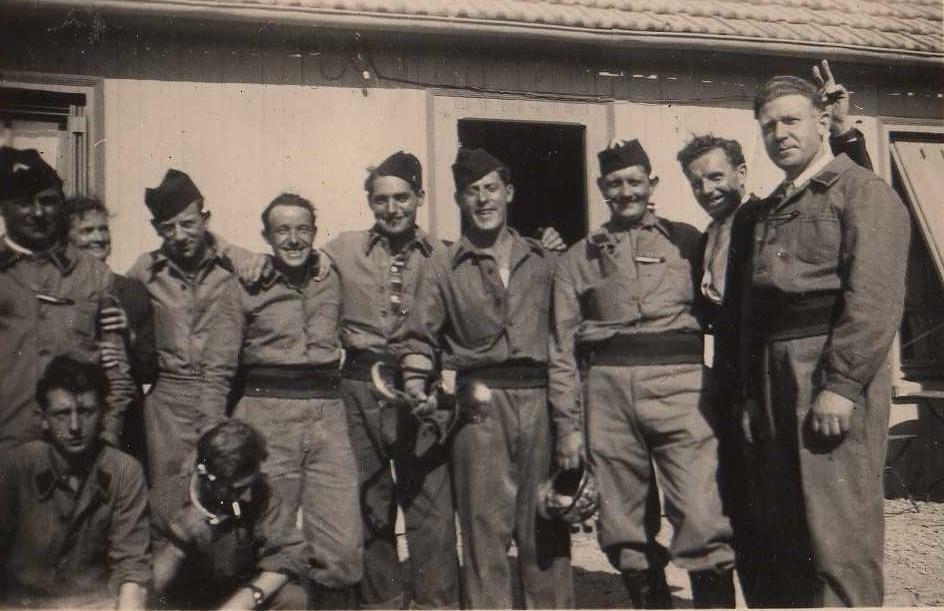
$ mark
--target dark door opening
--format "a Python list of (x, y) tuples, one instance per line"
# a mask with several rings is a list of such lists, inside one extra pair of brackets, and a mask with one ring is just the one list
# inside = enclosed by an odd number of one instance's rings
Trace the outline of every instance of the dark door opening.
[(459, 143), (465, 147), (485, 149), (509, 166), (515, 188), (514, 200), (509, 209), (509, 225), (525, 236), (534, 236), (541, 227), (553, 226), (569, 246), (587, 235), (587, 206), (585, 152), (585, 127), (581, 125), (472, 119), (459, 119), (458, 124)]

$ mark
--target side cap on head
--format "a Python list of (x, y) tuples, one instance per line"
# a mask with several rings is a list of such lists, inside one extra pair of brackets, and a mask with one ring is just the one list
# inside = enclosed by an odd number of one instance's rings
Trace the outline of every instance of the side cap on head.
[(651, 174), (651, 164), (648, 156), (642, 146), (636, 138), (628, 141), (624, 140), (615, 141), (606, 148), (598, 153), (600, 176), (604, 177), (613, 172), (629, 167), (638, 165), (643, 167), (647, 174)]
[(168, 169), (160, 185), (154, 188), (146, 188), (145, 193), (145, 202), (151, 213), (153, 220), (160, 222), (174, 217), (195, 201), (204, 199), (202, 195), (189, 176), (184, 172), (174, 169)]
[(391, 176), (399, 178), (410, 184), (414, 189), (418, 191), (422, 189), (422, 166), (418, 159), (412, 154), (401, 150), (386, 158), (383, 162), (370, 172), (368, 179), (368, 184), (365, 184), (365, 190), (370, 190), (370, 181), (379, 176)]
[(0, 147), (0, 200), (21, 197), (31, 198), (38, 192), (51, 188), (62, 190), (63, 182), (55, 170), (43, 160), (38, 151), (34, 149), (27, 149), (23, 150), (7, 147)]
[(456, 193), (460, 192), (469, 185), (496, 170), (507, 167), (503, 162), (493, 156), (482, 148), (471, 149), (463, 147), (459, 149), (456, 159), (452, 167)]

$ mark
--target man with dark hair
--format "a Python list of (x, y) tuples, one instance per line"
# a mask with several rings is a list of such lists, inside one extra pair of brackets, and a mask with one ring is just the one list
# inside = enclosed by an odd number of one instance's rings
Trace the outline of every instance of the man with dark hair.
[[(675, 534), (669, 552), (674, 563), (689, 571), (695, 607), (735, 607), (730, 524), (722, 511), (717, 485), (718, 462), (715, 417), (705, 394), (706, 384), (700, 323), (694, 310), (693, 276), (700, 234), (694, 227), (656, 217), (649, 209), (651, 195), (658, 182), (646, 153), (638, 140), (620, 141), (599, 152), (599, 188), (612, 213), (609, 222), (563, 254), (555, 275), (553, 310), (555, 321), (551, 347), (550, 396), (558, 431), (557, 461), (568, 468), (578, 465), (586, 445), (600, 489), (600, 545), (616, 569), (620, 570), (634, 607), (671, 607), (671, 598), (664, 577), (665, 552), (655, 540), (651, 502), (654, 462)], [(584, 430), (583, 393), (586, 403), (586, 434)]]
[(832, 121), (819, 88), (801, 78), (779, 76), (760, 87), (753, 105), (768, 155), (785, 174), (785, 181), (758, 206), (751, 257), (750, 310), (744, 356), (749, 432), (765, 474), (756, 491), (768, 526), (766, 536), (773, 564), (765, 600), (772, 606), (880, 606), (882, 602), (883, 497), (881, 481), (886, 448), (890, 395), (889, 349), (902, 316), (910, 226), (907, 212), (894, 191), (877, 176), (842, 154), (835, 158), (824, 142)]
[(234, 249), (223, 244), (208, 231), (209, 211), (204, 208), (203, 196), (186, 173), (173, 169), (167, 171), (160, 185), (146, 190), (145, 201), (152, 215), (151, 223), (163, 242), (161, 248), (141, 256), (127, 274), (145, 285), (148, 291), (154, 313), (154, 327), (159, 369), (154, 386), (145, 400), (144, 415), (150, 479), (153, 486), (160, 478), (175, 476), (189, 451), (194, 447), (200, 432), (224, 418), (230, 386), (237, 366), (240, 322), (240, 286), (231, 256)]
[[(444, 448), (437, 444), (421, 456), (414, 456), (412, 442), (418, 424), (396, 410), (382, 410), (372, 389), (370, 370), (374, 363), (396, 361), (387, 344), (391, 335), (413, 307), (416, 284), (428, 258), (445, 247), (416, 226), (417, 209), (424, 204), (421, 162), (413, 155), (399, 150), (370, 171), (365, 182), (366, 199), (375, 221), (370, 229), (343, 233), (328, 244), (325, 251), (333, 260), (341, 280), (341, 340), (346, 353), (341, 382), (341, 393), (348, 416), (351, 439), (358, 462), (364, 532), (364, 573), (359, 590), (361, 608), (401, 608), (405, 591), (398, 555), (395, 528), (398, 502), (404, 511), (410, 559), (409, 588), (415, 608), (455, 608), (459, 604), (455, 522), (449, 472)], [(395, 440), (385, 430), (399, 431)], [(392, 458), (396, 472), (395, 481), (390, 464)]]
[(362, 540), (358, 498), (358, 472), (348, 432), (347, 416), (338, 391), (340, 358), (339, 323), (341, 295), (340, 280), (329, 259), (312, 249), (317, 230), (314, 206), (307, 199), (286, 192), (273, 199), (262, 214), (262, 235), (272, 250), (271, 262), (261, 279), (241, 290), (239, 397), (233, 416), (251, 424), (269, 440), (269, 457), (261, 466), (293, 515), (301, 508), (302, 524), (310, 555), (310, 577), (315, 587), (314, 602), (321, 608), (341, 608), (352, 604), (352, 587), (360, 581), (362, 572)]
[(107, 608), (143, 609), (150, 572), (147, 496), (142, 468), (133, 458), (100, 442), (104, 403), (110, 383), (100, 365), (59, 355), (49, 363), (34, 389), (46, 440), (27, 442), (5, 456), (0, 474), (0, 606), (49, 608), (62, 607)]
[[(0, 207), (7, 233), (0, 241), (0, 400), (0, 455), (15, 444), (39, 438), (41, 429), (33, 393), (42, 371), (54, 356), (68, 352), (92, 361), (101, 358), (101, 341), (121, 345), (120, 336), (107, 328), (109, 309), (114, 306), (114, 277), (105, 265), (64, 241), (65, 225), (61, 179), (36, 151), (0, 147)], [(103, 417), (103, 435), (110, 443), (117, 444), (125, 414), (133, 400), (134, 391), (122, 349), (107, 371), (112, 383)]]
[[(156, 373), (156, 355), (154, 345), (153, 313), (148, 292), (140, 281), (118, 274), (113, 274), (113, 292), (119, 303), (103, 308), (100, 320), (101, 330), (121, 334), (125, 350), (128, 356), (132, 378), (139, 388), (144, 385), (153, 383)], [(83, 250), (105, 264), (111, 252), (111, 241), (109, 223), (109, 211), (100, 200), (88, 197), (75, 197), (65, 201), (65, 213), (67, 220), (67, 239), (72, 246), (79, 250)], [(146, 459), (140, 396), (126, 416), (122, 439), (122, 447), (141, 461)], [(114, 352), (122, 347), (104, 343), (102, 347), (103, 357), (112, 363), (115, 359)]]
[(305, 545), (301, 534), (294, 526), (295, 512), (288, 508), (260, 468), (266, 457), (266, 439), (249, 424), (233, 419), (218, 424), (206, 431), (197, 442), (195, 457), (180, 478), (164, 479), (152, 490), (153, 526), (155, 540), (154, 589), (159, 598), (156, 602), (163, 608), (308, 609), (308, 596), (303, 583), (306, 572)]
[(483, 422), (462, 426), (451, 436), (450, 447), (453, 482), (462, 538), (463, 607), (468, 608), (510, 608), (512, 569), (506, 554), (513, 538), (518, 552), (518, 572), (527, 608), (571, 608), (574, 603), (567, 525), (563, 521), (543, 519), (537, 512), (537, 488), (550, 474), (553, 439), (547, 401), (547, 351), (551, 281), (555, 257), (534, 240), (522, 237), (508, 226), (508, 208), (515, 194), (506, 165), (483, 149), (460, 149), (453, 167), (455, 198), (466, 224), (459, 241), (432, 254), (419, 279), (412, 308), (394, 340), (394, 351), (400, 356), (407, 392), (418, 401), (426, 401), (427, 386), (439, 361), (443, 369), (456, 371), (456, 386), (475, 380), (492, 388), (490, 412)]

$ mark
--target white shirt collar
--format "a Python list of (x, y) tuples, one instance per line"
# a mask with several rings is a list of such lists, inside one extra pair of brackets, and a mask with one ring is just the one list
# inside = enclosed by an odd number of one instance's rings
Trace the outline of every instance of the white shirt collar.
[(791, 181), (785, 181), (793, 185), (794, 190), (802, 189), (809, 181), (834, 159), (834, 156), (828, 148), (824, 148), (818, 157), (813, 160), (796, 178)]

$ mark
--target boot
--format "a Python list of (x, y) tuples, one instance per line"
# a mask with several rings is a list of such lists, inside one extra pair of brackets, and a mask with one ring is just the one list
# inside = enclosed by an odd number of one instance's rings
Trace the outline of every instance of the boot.
[(692, 589), (694, 607), (699, 609), (722, 608), (735, 609), (735, 591), (733, 579), (733, 571), (729, 569), (711, 569), (700, 571), (693, 571), (689, 573)]
[(672, 599), (663, 568), (659, 567), (642, 571), (634, 570), (627, 570), (622, 572), (622, 577), (633, 607), (637, 609), (672, 609)]

